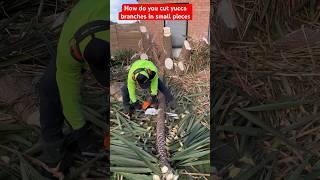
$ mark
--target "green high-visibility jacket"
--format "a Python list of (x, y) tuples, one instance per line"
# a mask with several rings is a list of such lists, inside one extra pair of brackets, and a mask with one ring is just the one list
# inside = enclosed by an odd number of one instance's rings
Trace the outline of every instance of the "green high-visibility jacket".
[[(88, 69), (88, 64), (79, 62), (74, 59), (70, 53), (70, 41), (78, 29), (82, 26), (89, 22), (97, 20), (109, 20), (110, 17), (109, 12), (109, 0), (80, 0), (74, 7), (65, 23), (61, 32), (57, 49), (57, 60), (56, 67), (57, 65), (56, 77), (61, 101), (64, 115), (66, 119), (73, 128), (74, 129), (78, 129), (82, 127), (85, 123), (84, 116), (82, 112), (80, 103), (81, 99), (80, 93), (81, 73), (82, 68)], [(95, 37), (104, 40), (109, 41), (109, 30), (95, 33)], [(82, 41), (79, 45), (82, 54), (87, 44), (91, 39), (91, 35)]]
[(136, 82), (133, 78), (134, 74), (134, 71), (140, 68), (145, 68), (155, 72), (156, 74), (152, 80), (151, 81), (151, 88), (150, 86), (151, 91), (151, 95), (157, 95), (158, 91), (158, 72), (157, 68), (151, 61), (145, 60), (136, 60), (131, 66), (129, 70), (127, 82), (128, 90), (131, 103), (135, 103), (137, 101), (136, 94), (135, 89), (136, 91)]

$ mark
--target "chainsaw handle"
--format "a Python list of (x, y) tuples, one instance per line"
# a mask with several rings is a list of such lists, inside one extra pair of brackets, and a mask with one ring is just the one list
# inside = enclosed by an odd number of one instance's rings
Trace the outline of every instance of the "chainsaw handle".
[(144, 101), (142, 105), (142, 110), (145, 110), (151, 106), (151, 102), (147, 101)]
[(152, 104), (150, 101), (144, 101), (142, 106), (142, 110), (144, 110), (144, 111), (151, 107), (158, 108), (159, 103)]

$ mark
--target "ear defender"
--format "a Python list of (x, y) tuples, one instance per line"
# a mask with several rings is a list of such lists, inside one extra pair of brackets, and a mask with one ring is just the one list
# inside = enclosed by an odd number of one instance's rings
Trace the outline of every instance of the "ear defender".
[(72, 39), (70, 42), (70, 53), (73, 58), (79, 62), (83, 62), (83, 57), (79, 49), (77, 48), (79, 48), (76, 43), (75, 39)]
[(106, 20), (97, 20), (90, 22), (80, 27), (75, 33), (70, 41), (70, 53), (74, 59), (80, 62), (83, 62), (85, 58), (84, 59), (84, 55), (80, 50), (79, 43), (83, 41), (86, 37), (91, 36), (94, 38), (94, 34), (101, 31), (105, 31), (110, 30), (110, 21)]

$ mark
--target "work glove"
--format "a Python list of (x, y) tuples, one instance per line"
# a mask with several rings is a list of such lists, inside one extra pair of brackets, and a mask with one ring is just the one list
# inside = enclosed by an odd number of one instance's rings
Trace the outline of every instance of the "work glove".
[(133, 104), (125, 104), (124, 107), (124, 112), (125, 114), (130, 116), (131, 117), (135, 110), (135, 105)]
[(151, 98), (151, 104), (158, 104), (158, 99), (156, 95), (152, 95)]
[(136, 102), (131, 104), (131, 108), (129, 109), (138, 110), (142, 109), (142, 107), (141, 102), (137, 101)]
[(86, 123), (82, 128), (74, 130), (68, 139), (69, 143), (74, 142), (76, 142), (77, 143), (69, 147), (73, 148), (76, 144), (81, 152), (84, 152), (82, 151), (91, 152), (97, 152), (98, 149), (101, 149), (101, 147), (98, 147), (97, 142), (97, 141), (99, 138), (98, 136), (94, 134), (89, 123)]

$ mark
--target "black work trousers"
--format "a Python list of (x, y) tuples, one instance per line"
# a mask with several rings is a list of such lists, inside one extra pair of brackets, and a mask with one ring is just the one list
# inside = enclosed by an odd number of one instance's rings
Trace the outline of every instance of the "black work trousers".
[[(159, 91), (163, 93), (166, 99), (166, 102), (169, 102), (173, 100), (173, 97), (170, 91), (169, 90), (159, 78), (158, 80), (158, 87)], [(125, 84), (122, 88), (123, 105), (125, 108), (129, 106), (130, 104), (130, 100), (128, 88), (126, 82)], [(151, 83), (150, 80), (147, 84), (140, 88), (145, 89), (146, 89), (151, 87)]]
[(43, 140), (47, 142), (54, 142), (63, 139), (63, 132), (62, 132), (64, 121), (64, 117), (58, 88), (56, 78), (56, 59), (50, 61), (50, 63), (40, 81), (40, 86), (39, 84), (40, 92), (40, 118), (41, 132)]

